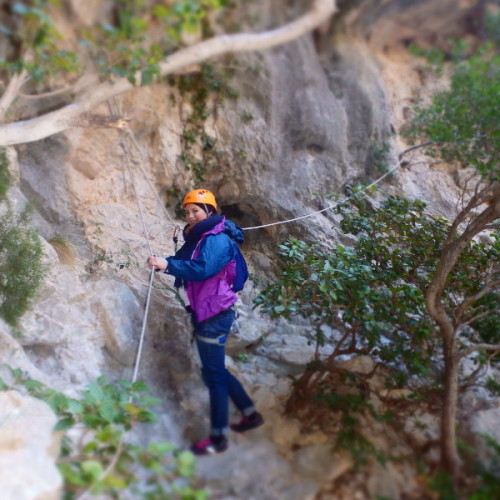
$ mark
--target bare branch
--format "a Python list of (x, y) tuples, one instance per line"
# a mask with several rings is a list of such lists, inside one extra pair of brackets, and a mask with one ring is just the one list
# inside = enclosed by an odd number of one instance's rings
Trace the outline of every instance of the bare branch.
[(464, 299), (458, 307), (454, 310), (454, 316), (459, 323), (459, 318), (461, 317), (465, 310), (475, 302), (483, 297), (495, 288), (495, 287), (500, 286), (500, 279), (487, 282), (491, 276), (492, 271), (491, 268), (486, 278), (487, 283), (480, 291), (473, 295)]
[(462, 325), (459, 326), (467, 326), (471, 324), (481, 318), (487, 316), (491, 314), (491, 311), (485, 311), (481, 313), (474, 316), (468, 320), (460, 324)]
[(457, 359), (461, 359), (465, 357), (473, 352), (482, 350), (489, 351), (494, 351), (492, 357), (500, 353), (500, 344), (476, 344), (458, 352), (457, 353)]
[(26, 70), (23, 70), (21, 73), (13, 75), (0, 99), (0, 122), (2, 121), (5, 114), (12, 103), (18, 95), (21, 88), (28, 79)]
[(62, 95), (71, 93), (76, 94), (82, 91), (87, 87), (94, 86), (99, 82), (99, 77), (95, 74), (85, 73), (79, 77), (77, 81), (70, 85), (57, 89), (47, 92), (35, 94), (27, 94), (22, 92), (18, 92), (19, 99), (30, 100), (38, 100)]
[[(453, 222), (447, 237), (446, 243), (451, 243), (455, 237), (456, 232), (459, 226), (472, 214), (474, 209), (486, 203), (494, 203), (495, 199), (500, 195), (500, 190), (497, 183), (489, 182), (485, 184), (479, 181), (474, 188), (474, 195), (469, 200), (467, 204), (459, 213)], [(489, 222), (492, 222), (496, 219), (494, 218)], [(466, 233), (469, 228), (468, 228), (463, 232)], [(481, 229), (484, 230), (484, 223)]]
[(478, 376), (481, 371), (486, 372), (486, 370), (490, 365), (491, 360), (498, 354), (494, 352), (489, 355), (484, 363), (479, 364), (479, 366), (467, 377), (467, 381), (461, 386), (461, 390), (465, 390), (465, 389), (474, 385), (477, 380)]
[[(190, 65), (199, 63), (213, 57), (228, 53), (245, 52), (264, 50), (287, 43), (304, 35), (319, 26), (337, 11), (335, 0), (314, 0), (310, 11), (299, 18), (279, 28), (256, 34), (244, 34), (224, 35), (213, 38), (181, 50), (169, 56), (160, 65), (160, 74), (163, 76), (177, 72)], [(82, 113), (90, 111), (99, 104), (132, 89), (134, 85), (124, 78), (111, 83), (106, 82), (91, 88), (75, 102), (57, 110), (33, 119), (7, 124), (0, 126), (0, 147), (30, 142), (42, 139), (63, 131), (73, 126), (75, 119)], [(136, 81), (141, 81), (141, 75), (139, 71), (136, 75)]]

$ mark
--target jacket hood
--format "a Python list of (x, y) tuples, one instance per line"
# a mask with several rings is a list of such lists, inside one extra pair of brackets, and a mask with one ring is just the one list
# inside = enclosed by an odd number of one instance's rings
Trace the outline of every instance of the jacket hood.
[(232, 239), (238, 243), (243, 243), (244, 239), (243, 235), (243, 231), (241, 228), (231, 221), (226, 219), (224, 222), (224, 233), (226, 234)]

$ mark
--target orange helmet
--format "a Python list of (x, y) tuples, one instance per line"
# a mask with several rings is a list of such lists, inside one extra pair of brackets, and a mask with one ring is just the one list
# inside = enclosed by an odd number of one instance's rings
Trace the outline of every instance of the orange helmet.
[(184, 197), (182, 202), (182, 206), (191, 203), (198, 203), (210, 205), (216, 210), (217, 209), (217, 205), (214, 194), (210, 191), (205, 189), (196, 189), (188, 192)]

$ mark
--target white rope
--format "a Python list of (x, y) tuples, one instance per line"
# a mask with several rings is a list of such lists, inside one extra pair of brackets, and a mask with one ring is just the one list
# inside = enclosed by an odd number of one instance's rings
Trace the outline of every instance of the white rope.
[[(152, 268), (150, 274), (149, 282), (143, 319), (138, 348), (134, 365), (134, 370), (132, 379), (132, 383), (136, 382), (137, 380), (144, 342), (148, 315), (153, 281), (156, 269)], [(138, 208), (144, 232), (151, 256), (154, 253), (150, 243), (150, 238), (145, 221), (143, 212), (135, 185), (133, 173), (129, 161), (129, 156), (127, 156), (126, 163), (129, 174), (130, 180)], [(126, 140), (121, 142), (122, 147), (126, 154), (130, 152), (125, 141), (127, 140), (124, 138)]]
[(402, 160), (401, 158), (397, 165), (384, 174), (379, 178), (367, 186), (364, 187), (355, 193), (336, 202), (322, 209), (303, 216), (301, 216), (291, 219), (280, 221), (258, 226), (246, 227), (241, 230), (245, 231), (264, 228), (288, 223), (308, 218), (334, 208), (340, 204), (350, 199), (351, 197), (360, 192), (366, 191), (380, 182), (387, 176), (401, 166)]
[(138, 374), (140, 361), (142, 355), (142, 351), (144, 342), (149, 307), (153, 281), (155, 273), (154, 267), (151, 270), (148, 289), (144, 315), (139, 344), (135, 362), (134, 371), (132, 379), (132, 383), (136, 382)]

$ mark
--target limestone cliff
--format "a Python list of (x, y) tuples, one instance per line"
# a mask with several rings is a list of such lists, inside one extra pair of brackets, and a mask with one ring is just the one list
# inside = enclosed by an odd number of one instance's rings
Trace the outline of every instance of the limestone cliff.
[[(92, 112), (126, 119), (133, 138), (118, 128), (79, 127), (43, 140), (9, 149), (11, 168), (16, 180), (9, 195), (20, 210), (29, 200), (35, 208), (33, 223), (43, 239), (49, 273), (41, 295), (21, 321), (18, 335), (4, 323), (0, 324), (0, 359), (59, 389), (73, 393), (100, 374), (129, 379), (133, 372), (150, 273), (144, 264), (149, 254), (168, 255), (174, 252), (172, 234), (176, 225), (182, 225), (174, 210), (180, 193), (194, 185), (194, 174), (182, 160), (184, 123), (191, 108), (178, 89), (166, 81), (136, 89)], [(206, 132), (216, 139), (217, 163), (206, 169), (204, 186), (216, 192), (223, 211), (244, 229), (306, 215), (330, 205), (329, 194), (343, 195), (348, 186), (360, 180), (376, 180), (380, 175), (381, 151), (385, 168), (396, 167), (398, 154), (406, 148), (398, 134), (408, 119), (412, 106), (441, 84), (406, 51), (410, 43), (445, 46), (453, 36), (478, 36), (476, 26), (485, 2), (476, 0), (339, 1), (339, 12), (318, 31), (279, 48), (212, 62), (217, 65), (234, 67), (229, 83), (240, 97), (226, 100), (204, 123)], [(252, 280), (241, 295), (240, 333), (233, 340), (229, 352), (235, 354), (250, 344), (259, 342), (246, 363), (228, 360), (253, 393), (268, 423), (252, 437), (235, 439), (228, 453), (199, 462), (199, 473), (216, 498), (231, 499), (397, 499), (410, 489), (413, 471), (392, 464), (385, 469), (375, 465), (364, 475), (332, 492), (329, 485), (352, 470), (350, 457), (331, 453), (329, 439), (320, 433), (303, 435), (296, 420), (282, 417), (282, 405), (290, 389), (289, 376), (310, 360), (313, 352), (302, 334), (308, 331), (308, 324), (274, 323), (251, 308), (254, 295), (274, 273), (276, 245), (290, 235), (322, 240), (339, 240), (338, 220), (327, 211), (300, 221), (247, 231), (243, 250), (251, 267)], [(206, 398), (191, 345), (188, 320), (182, 307), (166, 287), (172, 285), (170, 277), (156, 275), (139, 374), (163, 401), (153, 436), (182, 445), (203, 434), (207, 424)], [(385, 192), (400, 193), (427, 201), (434, 213), (453, 216), (461, 182), (446, 165), (430, 165), (416, 154), (378, 186)], [(308, 2), (301, 0), (237, 1), (236, 16), (245, 29), (260, 30), (277, 25), (303, 11)], [(72, 2), (75, 12), (89, 23), (100, 15), (103, 2)], [(55, 104), (49, 100), (32, 104), (28, 99), (17, 104), (32, 113)], [(14, 499), (50, 498), (38, 492), (8, 497)], [(56, 476), (51, 485), (56, 492), (61, 482)], [(434, 433), (436, 422), (429, 422), (429, 433)]]

